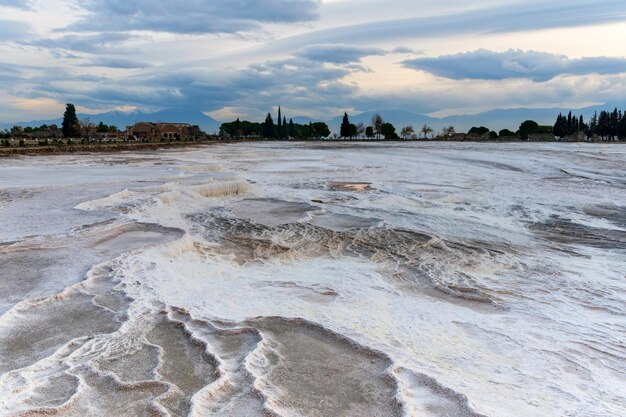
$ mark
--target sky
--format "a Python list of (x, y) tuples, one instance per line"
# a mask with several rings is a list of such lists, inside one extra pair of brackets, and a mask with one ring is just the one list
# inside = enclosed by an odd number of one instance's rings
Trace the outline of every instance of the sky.
[(626, 2), (622, 0), (524, 0), (437, 0), (155, 0), (0, 0), (0, 121), (21, 121), (60, 117), (67, 101), (75, 104), (81, 113), (97, 113), (112, 110), (155, 111), (171, 107), (199, 110), (221, 121), (238, 117), (258, 120), (281, 104), (283, 113), (326, 120), (343, 113), (396, 109), (436, 116), (471, 114), (498, 108), (580, 108), (596, 104), (626, 102)]

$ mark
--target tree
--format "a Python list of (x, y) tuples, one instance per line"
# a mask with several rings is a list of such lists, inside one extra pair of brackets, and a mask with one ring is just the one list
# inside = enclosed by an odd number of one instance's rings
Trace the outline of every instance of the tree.
[(626, 117), (626, 113), (625, 113), (620, 110), (619, 113), (619, 117), (616, 128), (616, 132), (618, 140), (622, 139), (626, 137), (626, 131), (623, 129), (626, 127), (626, 123), (624, 120)]
[(62, 128), (62, 132), (65, 138), (70, 138), (80, 137), (80, 131), (79, 122), (76, 114), (76, 110), (74, 105), (70, 103), (66, 103), (66, 109), (63, 116)]
[(414, 129), (412, 125), (407, 125), (401, 129), (401, 137), (404, 139), (408, 139), (415, 133)]
[(350, 125), (349, 118), (346, 112), (344, 114), (340, 128), (340, 136), (344, 138), (350, 137)]
[(365, 134), (368, 139), (370, 139), (374, 137), (375, 136), (374, 129), (372, 126), (368, 126), (365, 130)]
[(498, 136), (501, 138), (509, 137), (513, 137), (516, 136), (516, 133), (508, 129), (503, 129), (499, 131)]
[(326, 123), (322, 122), (317, 122), (313, 123), (310, 123), (310, 137), (318, 137), (316, 138), (326, 137), (330, 135), (330, 131)]
[[(88, 139), (91, 138), (95, 137), (97, 130), (97, 126), (91, 122), (89, 118), (84, 118), (83, 120), (79, 121), (79, 132), (80, 132), (79, 136), (74, 136), (76, 137), (83, 136)], [(107, 130), (108, 132), (108, 128), (107, 126)]]
[(426, 124), (424, 124), (421, 129), (420, 131), (424, 138), (428, 138), (426, 137), (433, 132), (433, 129), (429, 126)]
[(372, 119), (372, 123), (373, 129), (376, 134), (377, 139), (380, 139), (380, 136), (382, 132), (382, 127), (384, 123), (384, 121), (381, 115), (377, 113), (373, 115)]
[(281, 108), (279, 105), (278, 112), (278, 118), (277, 122), (278, 138), (281, 139), (282, 139), (282, 123), (281, 112)]
[(589, 122), (587, 134), (590, 137), (597, 133), (598, 123), (598, 119), (597, 110), (592, 117)]
[(267, 138), (274, 138), (275, 136), (274, 124), (273, 119), (271, 115), (271, 113), (268, 113), (265, 120), (263, 127), (263, 136)]
[(365, 127), (363, 123), (358, 123), (356, 126), (356, 136), (358, 137), (362, 137), (365, 132)]
[(456, 133), (455, 129), (453, 126), (443, 127), (443, 131), (442, 133), (445, 138), (448, 139), (455, 135)]
[(293, 120), (290, 118), (288, 126), (288, 135), (291, 137), (295, 137), (295, 126)]
[(243, 133), (242, 124), (239, 118), (237, 118), (234, 124), (234, 132), (237, 139), (241, 138), (241, 137)]
[(390, 123), (384, 123), (381, 127), (381, 132), (386, 140), (396, 139), (399, 137), (396, 133), (396, 128)]
[(525, 140), (529, 140), (531, 135), (534, 133), (538, 132), (539, 128), (539, 127), (538, 123), (532, 120), (527, 120), (522, 123), (519, 128), (519, 134), (521, 139)]
[(473, 127), (469, 130), (468, 134), (482, 136), (488, 133), (489, 133), (490, 130), (486, 127), (485, 126), (482, 126), (478, 127)]
[(350, 123), (349, 130), (349, 135), (350, 139), (353, 139), (357, 134), (357, 126), (354, 124)]

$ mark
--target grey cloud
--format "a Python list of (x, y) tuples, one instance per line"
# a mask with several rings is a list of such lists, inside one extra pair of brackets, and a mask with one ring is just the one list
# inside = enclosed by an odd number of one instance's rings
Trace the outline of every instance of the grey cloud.
[(414, 54), (419, 55), (424, 54), (424, 52), (420, 50), (415, 50), (409, 47), (404, 47), (400, 46), (392, 50), (391, 52), (397, 54)]
[(79, 1), (78, 5), (88, 12), (87, 16), (65, 28), (69, 30), (94, 32), (103, 31), (115, 32), (137, 30), (177, 33), (232, 33), (250, 31), (258, 28), (258, 23), (287, 23), (311, 21), (317, 18), (319, 0), (267, 0), (263, 1), (253, 0), (189, 0), (182, 2), (178, 0), (141, 0), (131, 1), (109, 0)]
[(137, 37), (126, 33), (108, 33), (89, 34), (76, 34), (61, 36), (56, 38), (42, 39), (26, 42), (23, 44), (54, 50), (63, 50), (85, 52), (89, 53), (102, 52), (109, 52), (118, 48), (120, 43), (136, 38)]
[(404, 39), (415, 39), (474, 34), (505, 33), (590, 25), (626, 21), (626, 3), (622, 0), (595, 0), (591, 6), (587, 0), (557, 1), (547, 5), (545, 1), (529, 1), (493, 7), (435, 16), (380, 21), (313, 31), (281, 40), (268, 47), (267, 50), (283, 50), (287, 48), (295, 48), (312, 43), (333, 43), (364, 44)]
[(601, 89), (594, 83), (587, 83), (583, 75), (577, 82), (582, 86), (576, 89), (562, 77), (540, 84), (528, 80), (523, 81), (525, 87), (513, 96), (505, 81), (456, 81), (456, 88), (435, 89), (414, 87), (403, 91), (374, 93), (360, 90), (358, 86), (343, 82), (344, 77), (354, 71), (363, 70), (356, 64), (329, 66), (322, 62), (310, 61), (295, 57), (287, 59), (251, 65), (241, 70), (224, 71), (200, 66), (165, 70), (157, 65), (131, 74), (106, 78), (67, 71), (62, 68), (42, 68), (33, 76), (33, 68), (17, 68), (0, 65), (0, 78), (19, 80), (9, 92), (21, 97), (47, 97), (62, 102), (69, 102), (95, 108), (104, 108), (119, 105), (130, 105), (147, 108), (180, 107), (212, 112), (226, 107), (245, 108), (246, 118), (259, 119), (272, 107), (279, 104), (289, 111), (288, 115), (305, 115), (328, 118), (347, 109), (362, 111), (392, 108), (400, 108), (419, 113), (427, 113), (448, 108), (471, 108), (477, 101), (487, 106), (518, 106), (536, 103), (600, 101), (623, 95), (626, 75), (604, 76)]
[(600, 57), (588, 57), (577, 59), (571, 59), (566, 56), (534, 51), (510, 50), (503, 52), (497, 52), (482, 49), (471, 52), (443, 56), (420, 58), (404, 61), (403, 66), (411, 68), (426, 71), (438, 76), (454, 79), (469, 79), (500, 80), (514, 78), (527, 78), (536, 81), (546, 81), (563, 74), (582, 75), (595, 73), (600, 74), (617, 74), (626, 72), (626, 59), (622, 58)]
[(141, 69), (146, 68), (150, 66), (150, 64), (143, 62), (122, 58), (106, 57), (102, 57), (87, 62), (80, 65), (84, 66), (103, 67), (121, 69)]
[(295, 53), (294, 56), (306, 59), (310, 61), (338, 64), (358, 63), (363, 57), (375, 55), (385, 55), (387, 52), (379, 48), (369, 48), (343, 44), (318, 44), (308, 46)]

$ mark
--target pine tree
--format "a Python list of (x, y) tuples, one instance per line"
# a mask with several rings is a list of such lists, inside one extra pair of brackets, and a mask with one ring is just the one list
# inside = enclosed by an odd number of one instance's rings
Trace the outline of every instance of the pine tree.
[(62, 132), (64, 137), (69, 138), (80, 137), (80, 133), (79, 122), (76, 114), (76, 110), (74, 105), (70, 103), (67, 103), (65, 112), (63, 116), (62, 127)]
[(340, 136), (344, 138), (350, 137), (350, 125), (349, 118), (346, 112), (344, 114), (340, 128)]
[(282, 126), (283, 132), (283, 136), (289, 136), (288, 126), (287, 123), (286, 118), (287, 117), (283, 116)]
[(271, 114), (272, 113), (268, 113), (265, 120), (263, 129), (263, 133), (264, 137), (269, 138), (273, 138), (275, 137), (274, 124)]
[(235, 127), (234, 125), (235, 130), (235, 134), (237, 138), (240, 138), (242, 133), (241, 121), (238, 117), (235, 122)]
[(295, 137), (295, 126), (293, 121), (290, 117), (288, 128), (288, 133), (290, 137)]
[(596, 111), (590, 120), (588, 127), (588, 133), (587, 133), (589, 137), (593, 137), (597, 133), (598, 125), (598, 118), (597, 111)]
[(620, 140), (622, 140), (626, 139), (626, 111), (625, 109), (621, 116), (620, 121), (619, 136)]
[(278, 121), (277, 119), (278, 137), (280, 139), (282, 139), (282, 123), (281, 112), (281, 108), (279, 105), (278, 112)]
[(559, 114), (553, 128), (553, 134), (558, 137), (563, 138), (566, 134), (566, 119), (560, 112)]

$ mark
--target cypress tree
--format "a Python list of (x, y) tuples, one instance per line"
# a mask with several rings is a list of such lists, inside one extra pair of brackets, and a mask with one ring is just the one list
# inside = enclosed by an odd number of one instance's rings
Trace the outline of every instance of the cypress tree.
[(347, 113), (344, 113), (344, 114), (340, 128), (340, 136), (344, 138), (352, 136), (350, 134), (351, 132), (349, 119)]
[(598, 118), (597, 111), (595, 111), (594, 114), (590, 120), (588, 128), (588, 136), (591, 137), (597, 133), (598, 123)]
[(583, 131), (585, 130), (584, 119), (582, 113), (579, 118), (579, 131)]
[(76, 114), (76, 110), (74, 105), (70, 103), (66, 103), (66, 109), (63, 116), (62, 127), (62, 132), (64, 137), (69, 138), (79, 137), (80, 135), (79, 122)]
[(622, 139), (626, 139), (626, 109), (622, 114), (622, 115), (619, 126), (620, 126), (619, 133), (619, 138)]
[(288, 128), (288, 133), (290, 137), (295, 137), (295, 128), (293, 120), (290, 117)]
[(565, 136), (565, 129), (566, 129), (564, 116), (560, 113), (559, 114), (553, 128), (553, 132), (555, 136), (561, 137), (561, 138)]
[(265, 120), (264, 125), (264, 130), (263, 135), (267, 138), (273, 138), (275, 137), (274, 128), (274, 123), (272, 118), (271, 113), (268, 113)]

